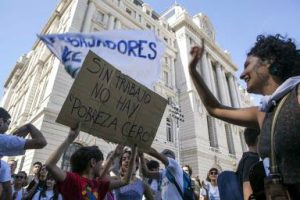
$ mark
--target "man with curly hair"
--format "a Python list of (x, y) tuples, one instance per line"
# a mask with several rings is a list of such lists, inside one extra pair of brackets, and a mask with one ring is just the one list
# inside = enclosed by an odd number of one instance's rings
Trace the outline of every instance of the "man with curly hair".
[(240, 77), (247, 83), (247, 91), (251, 93), (263, 95), (262, 103), (261, 107), (238, 108), (234, 108), (221, 104), (213, 95), (196, 69), (196, 65), (202, 57), (204, 50), (204, 44), (202, 44), (202, 48), (194, 46), (191, 50), (192, 59), (189, 65), (190, 74), (199, 95), (209, 114), (212, 116), (233, 124), (256, 129), (260, 129), (260, 138), (258, 146), (260, 157), (264, 159), (270, 158), (271, 146), (271, 138), (270, 131), (275, 109), (282, 98), (287, 94), (289, 94), (277, 118), (274, 142), (278, 168), (283, 181), (293, 199), (300, 199), (300, 133), (299, 135), (300, 127), (300, 89), (299, 85), (300, 81), (300, 54), (293, 40), (277, 34), (278, 35), (259, 35), (255, 44), (250, 50), (244, 65), (244, 70)]

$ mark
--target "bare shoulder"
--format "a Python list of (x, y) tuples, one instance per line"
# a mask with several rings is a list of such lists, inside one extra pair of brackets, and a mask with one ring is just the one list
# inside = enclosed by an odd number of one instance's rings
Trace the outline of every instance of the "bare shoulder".
[(262, 126), (265, 116), (266, 113), (264, 112), (258, 111), (257, 113), (257, 117), (260, 129), (262, 128)]

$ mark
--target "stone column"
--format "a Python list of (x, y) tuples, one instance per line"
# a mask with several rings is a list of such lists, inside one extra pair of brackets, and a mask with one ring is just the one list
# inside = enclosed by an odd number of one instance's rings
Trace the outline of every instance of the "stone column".
[(203, 73), (202, 76), (208, 87), (209, 88), (211, 89), (210, 75), (209, 70), (207, 56), (207, 52), (204, 52), (201, 60), (202, 70)]
[(224, 75), (222, 73), (224, 72), (222, 72), (223, 70), (221, 69), (222, 67), (220, 63), (217, 63), (216, 68), (216, 72), (218, 85), (220, 93), (220, 98), (222, 103), (225, 104), (226, 102), (225, 84), (223, 78)]
[(172, 79), (171, 78), (172, 82), (172, 86), (173, 90), (176, 90), (176, 85), (175, 84), (176, 82), (175, 77), (176, 79), (175, 74), (175, 58), (171, 57), (170, 58), (170, 67)]
[(104, 16), (103, 22), (106, 28), (107, 26), (108, 28), (109, 17), (108, 13), (107, 15), (106, 13)]
[(111, 15), (109, 16), (108, 25), (108, 30), (110, 30), (114, 29), (114, 23), (115, 17)]
[(226, 103), (224, 103), (228, 106), (232, 106), (231, 103), (230, 97), (229, 94), (229, 89), (227, 80), (225, 72), (222, 73), (223, 77), (223, 81), (225, 89), (226, 99)]
[(213, 93), (216, 97), (218, 97), (218, 93), (215, 81), (214, 72), (213, 66), (212, 65), (211, 60), (208, 56), (208, 64), (210, 76), (211, 84), (211, 89)]
[(84, 20), (82, 30), (82, 32), (90, 32), (92, 18), (96, 8), (95, 7), (95, 6), (92, 0), (88, 0), (88, 5)]
[(121, 27), (121, 23), (119, 19), (117, 19), (116, 22), (116, 29), (121, 29), (122, 25)]
[(229, 89), (231, 97), (233, 104), (234, 107), (238, 107), (239, 106), (238, 103), (238, 98), (236, 94), (235, 83), (234, 84), (234, 79), (232, 74), (229, 74), (228, 78), (229, 82)]
[(241, 96), (240, 91), (238, 86), (238, 82), (236, 77), (234, 77), (235, 88), (238, 99), (238, 107), (241, 107)]

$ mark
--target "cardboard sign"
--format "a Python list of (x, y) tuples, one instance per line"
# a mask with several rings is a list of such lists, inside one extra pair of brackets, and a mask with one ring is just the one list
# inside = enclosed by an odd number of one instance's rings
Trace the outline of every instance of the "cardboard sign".
[(145, 151), (150, 148), (157, 131), (167, 103), (165, 99), (116, 69), (110, 64), (92, 52), (90, 50), (77, 77), (74, 82), (65, 102), (56, 121), (57, 122), (70, 127), (74, 127), (77, 122), (81, 122), (81, 130), (95, 136), (115, 143), (119, 143), (127, 145), (131, 145), (135, 144), (141, 149)]

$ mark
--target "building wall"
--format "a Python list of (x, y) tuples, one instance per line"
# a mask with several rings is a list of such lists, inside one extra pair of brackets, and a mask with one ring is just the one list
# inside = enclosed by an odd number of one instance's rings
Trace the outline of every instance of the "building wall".
[[(214, 127), (216, 131), (219, 148), (211, 148), (208, 132), (207, 113), (190, 79), (187, 66), (189, 59), (189, 49), (196, 44), (201, 45), (201, 40), (205, 39), (207, 44), (206, 55), (208, 59), (201, 62), (205, 69), (199, 65), (199, 70), (202, 74), (206, 74), (205, 78), (213, 92), (217, 94), (219, 85), (214, 81), (214, 76), (217, 72), (217, 66), (221, 73), (224, 87), (222, 102), (228, 105), (238, 106), (250, 105), (246, 95), (241, 95), (242, 90), (238, 89), (234, 76), (231, 82), (227, 82), (237, 69), (228, 55), (223, 52), (215, 43), (214, 39), (215, 35), (213, 28), (207, 17), (201, 21), (203, 15), (198, 15), (192, 19), (181, 7), (174, 5), (176, 9), (175, 15), (168, 19), (155, 13), (150, 6), (139, 0), (125, 0), (121, 1), (111, 0), (62, 0), (43, 29), (41, 34), (71, 32), (94, 32), (115, 29), (149, 29), (154, 31), (164, 42), (167, 48), (165, 54), (161, 60), (161, 77), (153, 89), (170, 102), (165, 111), (154, 142), (153, 147), (160, 151), (165, 148), (173, 149), (182, 164), (191, 164), (194, 174), (204, 178), (208, 169), (213, 165), (217, 165), (224, 169), (234, 169), (237, 159), (241, 156), (242, 150), (240, 135), (241, 127), (232, 126), (235, 155), (228, 155), (228, 148), (224, 125), (223, 121), (215, 120)], [(66, 137), (68, 133), (68, 127), (55, 123), (56, 118), (71, 86), (73, 81), (65, 71), (58, 60), (50, 53), (42, 42), (37, 40), (32, 50), (19, 60), (5, 83), (5, 92), (2, 104), (12, 115), (13, 122), (10, 129), (12, 131), (25, 122), (30, 122), (37, 126), (44, 134), (49, 144), (42, 150), (33, 150), (27, 151), (25, 156), (18, 156), (19, 168), (30, 171), (32, 163), (38, 160), (44, 162), (48, 157)], [(76, 142), (85, 145), (98, 145), (105, 155), (115, 146), (85, 133), (81, 133)], [(167, 126), (169, 126), (173, 137), (167, 138)], [(237, 101), (231, 102), (231, 95), (235, 93)], [(181, 114), (185, 115), (182, 123)]]

